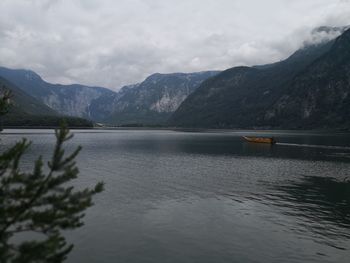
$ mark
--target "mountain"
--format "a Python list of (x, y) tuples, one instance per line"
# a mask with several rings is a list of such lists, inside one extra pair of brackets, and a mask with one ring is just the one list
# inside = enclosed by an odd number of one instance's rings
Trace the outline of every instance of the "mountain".
[(27, 94), (10, 82), (4, 78), (0, 77), (0, 94), (7, 90), (11, 91), (11, 99), (12, 101), (11, 112), (32, 115), (45, 115), (58, 116), (58, 113), (38, 100), (32, 97)]
[[(229, 69), (206, 81), (184, 101), (170, 119), (169, 124), (174, 126), (193, 127), (236, 128), (281, 128), (285, 129), (308, 128), (350, 128), (350, 30), (344, 29), (339, 32), (340, 36), (331, 40), (319, 41), (315, 44), (308, 44), (285, 60), (274, 64), (251, 67), (237, 67)], [(317, 33), (328, 28), (319, 28)]]
[(112, 96), (104, 95), (94, 101), (91, 106), (92, 111), (101, 112), (105, 115), (109, 115), (104, 121), (118, 125), (127, 124), (160, 124), (164, 123), (186, 98), (190, 94), (205, 80), (219, 73), (215, 71), (208, 71), (206, 72), (192, 73), (154, 74), (148, 77), (146, 80), (139, 84), (124, 87), (117, 93)]
[(86, 118), (96, 121), (114, 124), (128, 124), (132, 123), (153, 124), (163, 123), (177, 108), (187, 96), (191, 93), (205, 80), (217, 74), (219, 72), (212, 71), (195, 73), (153, 74), (140, 84), (125, 86), (118, 92), (114, 92), (106, 88), (85, 86), (76, 84), (72, 85), (66, 85), (52, 84), (45, 81), (36, 73), (29, 70), (15, 69), (11, 69), (0, 67), (0, 76), (7, 79), (24, 91), (62, 115), (74, 116)]
[(0, 124), (6, 126), (58, 126), (63, 118), (64, 118), (69, 126), (74, 127), (91, 127), (92, 123), (86, 120), (79, 118), (65, 117), (60, 115), (55, 111), (43, 103), (27, 94), (15, 85), (10, 82), (4, 78), (0, 77), (0, 95), (7, 91), (11, 91), (11, 105), (7, 114), (3, 116), (0, 116)]
[(0, 67), (0, 76), (8, 80), (28, 94), (34, 97), (46, 105), (63, 115), (81, 117), (90, 119), (94, 119), (93, 116), (99, 113), (92, 113), (90, 109), (90, 105), (92, 101), (104, 95), (107, 96), (111, 96), (115, 94), (114, 92), (108, 89), (99, 87), (92, 87), (75, 84), (69, 85), (52, 84), (45, 81), (37, 74), (35, 72), (28, 70), (16, 69), (11, 69)]

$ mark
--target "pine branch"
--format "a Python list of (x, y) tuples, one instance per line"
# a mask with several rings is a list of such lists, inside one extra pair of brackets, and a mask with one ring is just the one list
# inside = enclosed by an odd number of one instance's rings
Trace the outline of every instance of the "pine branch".
[[(64, 229), (72, 229), (82, 226), (83, 211), (92, 205), (92, 196), (103, 190), (103, 183), (99, 183), (92, 189), (85, 189), (81, 191), (74, 191), (74, 186), (67, 186), (67, 182), (77, 177), (79, 173), (75, 160), (81, 149), (81, 146), (66, 156), (63, 147), (64, 143), (73, 137), (64, 124), (60, 129), (55, 131), (56, 143), (51, 160), (48, 164), (49, 170), (47, 174), (43, 174), (43, 162), (41, 156), (36, 160), (32, 174), (21, 173), (19, 168), (21, 157), (31, 144), (25, 140), (18, 143), (12, 148), (0, 155), (0, 200), (4, 205), (0, 207), (0, 260), (7, 259), (3, 262), (10, 262), (11, 258), (19, 262), (29, 262), (39, 260), (43, 262), (61, 262), (74, 246), (67, 244), (60, 231)], [(24, 232), (33, 232), (42, 234), (47, 237), (44, 241), (30, 241), (17, 245), (11, 244), (10, 240), (14, 235)]]

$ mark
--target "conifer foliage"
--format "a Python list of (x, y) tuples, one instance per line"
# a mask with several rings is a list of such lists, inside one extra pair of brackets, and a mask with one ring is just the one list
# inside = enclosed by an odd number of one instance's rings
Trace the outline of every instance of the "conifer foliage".
[(8, 107), (9, 109), (10, 103), (11, 93), (4, 88), (6, 87), (3, 87), (3, 89), (4, 91), (0, 93), (0, 116), (3, 115), (8, 112)]
[[(61, 231), (78, 228), (83, 225), (84, 211), (93, 204), (92, 197), (103, 190), (103, 184), (99, 183), (92, 189), (77, 190), (68, 183), (78, 177), (79, 171), (75, 161), (76, 157), (80, 151), (80, 147), (70, 154), (65, 154), (63, 147), (65, 142), (73, 137), (66, 125), (55, 131), (56, 143), (51, 160), (45, 167), (42, 157), (37, 158), (32, 172), (23, 172), (20, 168), (20, 162), (23, 155), (30, 146), (30, 142), (24, 139), (5, 151), (0, 151), (0, 263), (17, 262), (63, 262), (74, 246), (67, 243)], [(3, 95), (0, 99), (0, 112), (4, 114), (8, 99)]]

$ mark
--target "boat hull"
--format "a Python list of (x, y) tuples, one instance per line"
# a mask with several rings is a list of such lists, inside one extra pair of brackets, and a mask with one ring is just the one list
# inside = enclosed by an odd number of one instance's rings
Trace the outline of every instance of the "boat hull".
[(275, 144), (276, 142), (274, 138), (258, 137), (253, 137), (243, 136), (244, 139), (249, 142), (254, 143), (260, 143), (271, 144)]

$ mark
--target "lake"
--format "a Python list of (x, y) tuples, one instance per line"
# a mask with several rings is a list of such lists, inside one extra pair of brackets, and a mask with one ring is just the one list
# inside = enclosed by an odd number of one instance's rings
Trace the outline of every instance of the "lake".
[[(104, 181), (107, 189), (95, 198), (95, 205), (87, 211), (84, 227), (68, 234), (68, 239), (76, 245), (69, 257), (68, 262), (233, 262), (280, 262), (350, 262), (350, 184), (345, 181), (350, 178), (350, 135), (309, 132), (298, 132), (270, 131), (260, 132), (244, 131), (188, 132), (161, 130), (74, 130), (75, 137), (67, 144), (67, 152), (80, 144), (84, 147), (77, 160), (81, 171), (80, 178), (73, 183), (79, 187), (91, 186), (98, 181)], [(0, 136), (0, 148), (7, 147), (24, 136), (33, 141), (32, 147), (24, 157), (23, 167), (28, 168), (36, 156), (43, 153), (46, 158), (53, 148), (54, 136), (51, 130), (5, 130)], [(241, 136), (255, 134), (273, 136), (279, 141), (276, 145), (252, 144), (242, 141)]]

